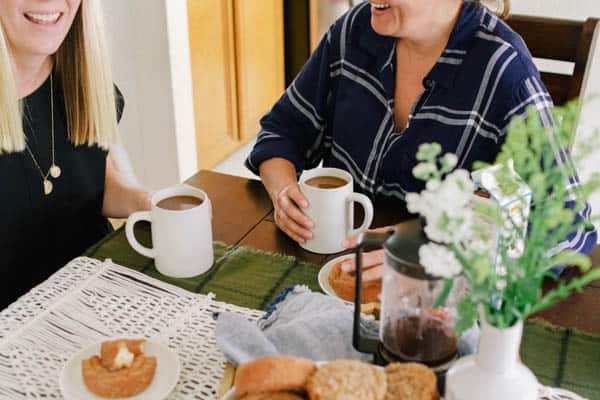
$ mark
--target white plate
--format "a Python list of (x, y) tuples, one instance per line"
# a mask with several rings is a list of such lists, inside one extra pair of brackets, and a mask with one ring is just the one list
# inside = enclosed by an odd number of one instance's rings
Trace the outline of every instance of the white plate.
[[(149, 356), (155, 356), (157, 359), (157, 366), (154, 378), (151, 384), (142, 392), (136, 396), (128, 397), (127, 400), (138, 400), (151, 399), (161, 400), (167, 397), (174, 388), (178, 381), (180, 373), (180, 364), (177, 354), (165, 345), (159, 343), (151, 340), (146, 340), (145, 347), (145, 354)], [(62, 394), (66, 400), (102, 400), (104, 399), (95, 395), (87, 389), (83, 380), (81, 364), (83, 360), (95, 355), (100, 355), (101, 341), (82, 350), (74, 355), (65, 365), (60, 375), (59, 384)]]
[(319, 272), (318, 277), (318, 281), (321, 288), (326, 294), (340, 299), (349, 304), (354, 304), (350, 302), (340, 298), (329, 284), (328, 277), (332, 268), (337, 264), (347, 259), (353, 259), (355, 256), (355, 254), (347, 254), (335, 258), (331, 260), (324, 265)]

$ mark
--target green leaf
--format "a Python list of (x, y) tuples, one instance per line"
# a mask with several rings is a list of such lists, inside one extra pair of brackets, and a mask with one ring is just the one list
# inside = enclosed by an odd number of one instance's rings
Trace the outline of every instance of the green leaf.
[(451, 279), (444, 279), (443, 283), (443, 287), (441, 292), (437, 298), (435, 300), (433, 304), (433, 309), (441, 307), (445, 304), (450, 293), (453, 287), (454, 280), (450, 278)]
[(582, 271), (588, 271), (591, 267), (591, 261), (590, 257), (584, 254), (573, 251), (568, 250), (562, 252), (548, 260), (548, 264), (549, 268), (563, 265), (572, 266), (576, 266)]
[(600, 279), (600, 268), (596, 268), (587, 273), (583, 276), (578, 278), (574, 278), (567, 283), (561, 281), (558, 287), (549, 291), (540, 299), (532, 307), (529, 315), (542, 311), (552, 306), (561, 299), (568, 298), (573, 291), (580, 291), (591, 282)]
[(474, 326), (478, 316), (476, 303), (471, 300), (472, 299), (468, 297), (462, 299), (458, 304), (457, 308), (458, 312), (458, 318), (456, 322), (455, 329), (456, 333), (458, 337), (464, 332)]

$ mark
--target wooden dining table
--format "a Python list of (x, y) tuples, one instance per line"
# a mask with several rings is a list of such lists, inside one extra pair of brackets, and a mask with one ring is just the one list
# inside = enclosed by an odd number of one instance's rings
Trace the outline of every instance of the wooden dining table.
[[(188, 184), (200, 188), (207, 193), (213, 206), (213, 232), (214, 240), (230, 245), (249, 247), (265, 251), (293, 256), (299, 260), (321, 265), (339, 255), (320, 255), (306, 251), (277, 228), (274, 219), (272, 202), (260, 181), (209, 171), (200, 171), (185, 182)], [(555, 325), (567, 328), (573, 328), (587, 333), (600, 334), (600, 281), (590, 283), (581, 293), (576, 293), (537, 316)], [(406, 219), (408, 215), (399, 207), (395, 208), (389, 204), (380, 204), (376, 202), (374, 206), (375, 212), (372, 228), (392, 225)], [(596, 246), (592, 254), (592, 265), (600, 267), (600, 246)], [(562, 279), (569, 279), (579, 273), (572, 269), (563, 272)], [(547, 289), (556, 283), (549, 281), (544, 284)]]

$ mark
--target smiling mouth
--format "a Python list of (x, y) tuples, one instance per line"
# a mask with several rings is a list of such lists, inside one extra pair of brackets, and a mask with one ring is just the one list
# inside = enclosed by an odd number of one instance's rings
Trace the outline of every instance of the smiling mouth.
[(60, 18), (63, 14), (62, 12), (48, 13), (38, 13), (28, 12), (24, 14), (27, 19), (31, 22), (38, 24), (44, 25), (48, 25), (55, 24)]
[(387, 9), (391, 7), (388, 3), (371, 3), (371, 4), (374, 8), (379, 10), (383, 10)]

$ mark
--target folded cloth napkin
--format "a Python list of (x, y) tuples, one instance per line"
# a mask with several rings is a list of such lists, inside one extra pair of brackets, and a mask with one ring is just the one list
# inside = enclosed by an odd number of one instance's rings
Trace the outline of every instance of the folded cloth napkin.
[[(231, 313), (220, 313), (217, 318), (216, 331), (217, 344), (231, 362), (236, 365), (248, 362), (261, 357), (279, 354), (298, 356), (320, 361), (324, 361), (343, 358), (367, 361), (372, 361), (373, 355), (357, 352), (352, 345), (353, 317), (353, 307), (334, 297), (312, 292), (305, 286), (294, 286), (284, 290), (272, 304), (265, 315), (256, 323), (251, 322), (239, 314)], [(467, 341), (459, 341), (459, 350), (464, 354), (474, 352), (478, 336), (478, 327), (476, 332), (471, 329)], [(377, 336), (379, 322), (372, 319), (362, 318), (361, 329), (363, 334), (369, 336)]]

